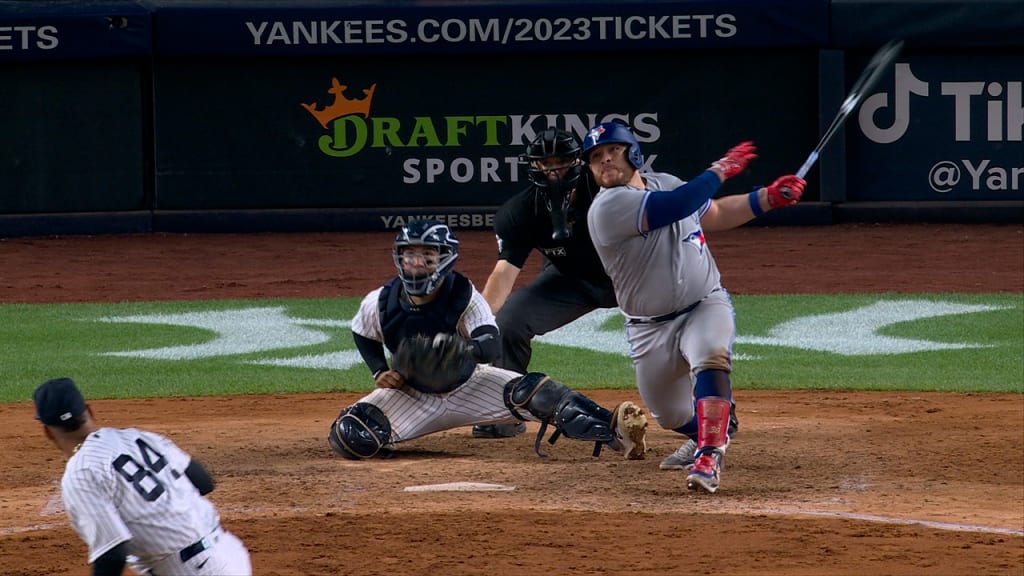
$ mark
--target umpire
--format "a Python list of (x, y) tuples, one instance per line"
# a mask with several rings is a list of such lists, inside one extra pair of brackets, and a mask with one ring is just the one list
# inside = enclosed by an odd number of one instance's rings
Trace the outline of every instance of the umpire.
[[(534, 337), (559, 328), (598, 308), (615, 308), (617, 304), (612, 285), (592, 244), (587, 226), (587, 213), (597, 189), (589, 170), (585, 170), (581, 158), (581, 144), (574, 135), (563, 130), (549, 128), (540, 133), (527, 147), (519, 162), (526, 170), (530, 186), (507, 201), (497, 212), (494, 225), (498, 244), (498, 260), (482, 292), (495, 315), (501, 336), (502, 354), (496, 366), (527, 374), (532, 352), (531, 342)], [(530, 254), (536, 248), (544, 258), (543, 269), (529, 284), (513, 292), (512, 288)], [(473, 437), (490, 438), (515, 436), (525, 430), (522, 424), (474, 426)]]

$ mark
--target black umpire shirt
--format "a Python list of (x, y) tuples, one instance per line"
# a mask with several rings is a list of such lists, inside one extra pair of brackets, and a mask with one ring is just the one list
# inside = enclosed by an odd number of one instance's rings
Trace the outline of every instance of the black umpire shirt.
[(536, 249), (564, 276), (585, 280), (595, 284), (611, 287), (611, 281), (605, 272), (591, 240), (587, 223), (587, 212), (598, 189), (586, 167), (578, 180), (574, 204), (567, 209), (567, 223), (571, 234), (568, 239), (552, 240), (553, 229), (543, 194), (533, 185), (506, 201), (496, 214), (494, 227), (499, 243), (499, 258), (521, 269), (532, 250)]

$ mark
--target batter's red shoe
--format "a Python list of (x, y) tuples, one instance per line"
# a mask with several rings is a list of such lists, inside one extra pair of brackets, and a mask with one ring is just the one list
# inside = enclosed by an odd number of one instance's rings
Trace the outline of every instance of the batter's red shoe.
[(724, 450), (714, 447), (705, 447), (698, 451), (693, 465), (687, 478), (687, 486), (689, 490), (703, 490), (708, 493), (716, 492), (720, 483), (720, 474), (724, 461)]

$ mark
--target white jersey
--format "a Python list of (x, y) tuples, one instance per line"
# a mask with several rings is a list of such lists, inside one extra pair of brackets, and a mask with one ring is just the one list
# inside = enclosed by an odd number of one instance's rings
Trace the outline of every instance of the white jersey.
[(646, 189), (624, 186), (600, 189), (587, 215), (591, 237), (607, 273), (613, 281), (619, 306), (628, 317), (638, 318), (659, 316), (682, 310), (699, 301), (720, 286), (720, 274), (705, 241), (699, 221), (710, 207), (710, 200), (692, 214), (667, 226), (642, 233), (641, 226), (645, 202), (650, 192), (672, 190), (684, 184), (679, 178), (665, 173), (644, 173)]
[(88, 546), (89, 564), (124, 541), (132, 561), (143, 567), (150, 567), (213, 533), (219, 526), (219, 516), (211, 502), (201, 495), (184, 473), (192, 458), (170, 440), (158, 434), (135, 429), (117, 429), (104, 427), (89, 434), (67, 463), (61, 486), (64, 504), (72, 526)]

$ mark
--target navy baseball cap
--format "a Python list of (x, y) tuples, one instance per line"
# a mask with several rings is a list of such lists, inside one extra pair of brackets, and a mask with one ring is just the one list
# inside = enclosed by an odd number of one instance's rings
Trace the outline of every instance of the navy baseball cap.
[(36, 389), (33, 395), (36, 411), (36, 419), (49, 426), (60, 426), (86, 412), (86, 403), (81, 393), (73, 380), (65, 377), (47, 380)]

